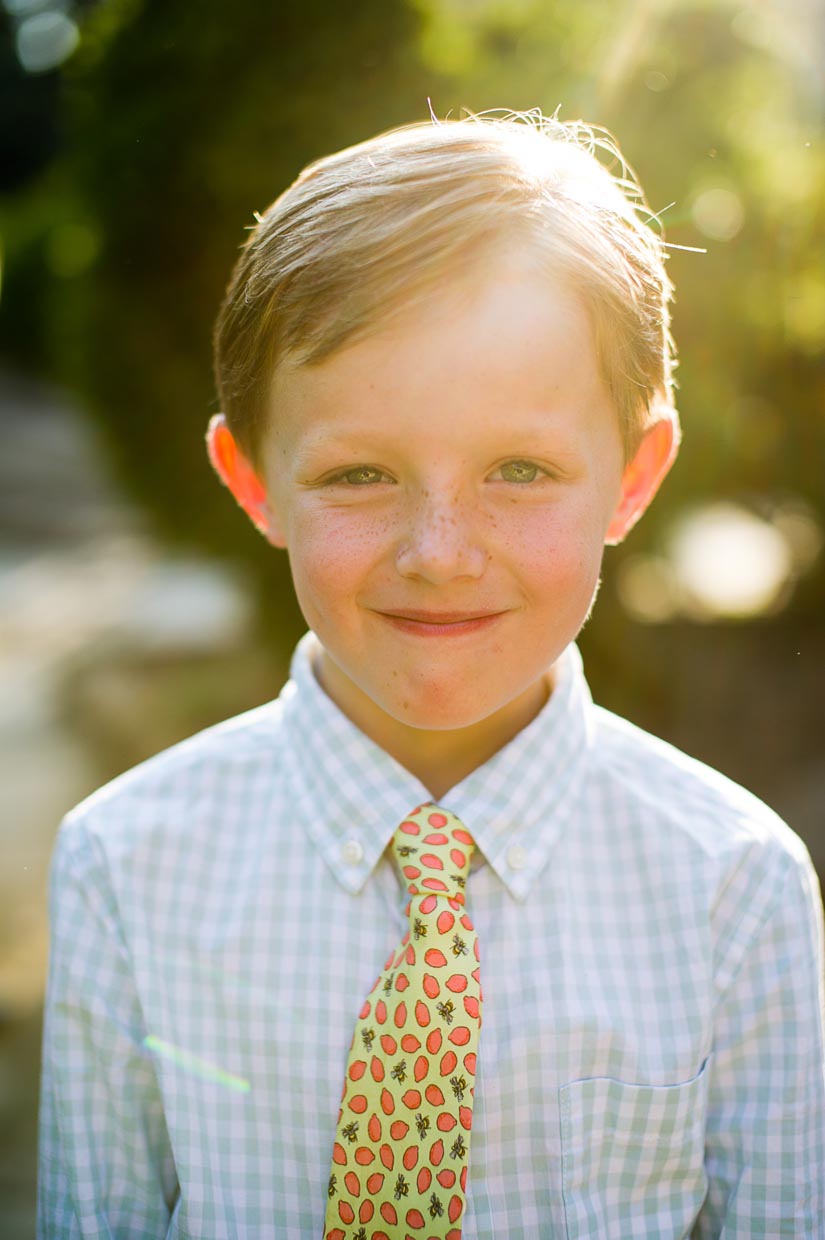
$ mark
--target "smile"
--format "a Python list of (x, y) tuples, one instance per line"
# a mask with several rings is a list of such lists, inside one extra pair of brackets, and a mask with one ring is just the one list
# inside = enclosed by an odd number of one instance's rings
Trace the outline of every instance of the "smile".
[(375, 613), (397, 630), (420, 636), (457, 636), (478, 632), (490, 627), (506, 613), (502, 611), (488, 612), (436, 612), (413, 609), (396, 612), (379, 611)]

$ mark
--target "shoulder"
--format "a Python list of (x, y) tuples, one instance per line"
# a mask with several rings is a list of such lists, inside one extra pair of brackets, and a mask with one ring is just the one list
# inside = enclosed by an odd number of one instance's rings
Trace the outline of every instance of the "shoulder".
[(183, 866), (192, 852), (210, 848), (216, 838), (241, 829), (243, 820), (260, 813), (260, 807), (273, 797), (285, 767), (282, 701), (278, 699), (215, 725), (159, 753), (107, 783), (75, 806), (60, 824), (54, 855), (53, 874), (69, 868), (82, 874), (93, 866), (119, 870), (150, 865), (153, 855), (160, 865), (173, 859)]
[(774, 933), (782, 925), (784, 937), (807, 943), (811, 959), (821, 958), (821, 900), (818, 880), (805, 844), (777, 814), (753, 794), (715, 770), (609, 712), (596, 707), (593, 782), (601, 799), (601, 813), (608, 813), (622, 838), (618, 858), (623, 871), (654, 877), (658, 898), (665, 901), (675, 917), (688, 908), (707, 926), (712, 943), (717, 984), (723, 987), (736, 973), (745, 954), (762, 935)]
[(725, 882), (733, 872), (744, 868), (753, 880), (780, 887), (791, 870), (811, 871), (811, 862), (804, 843), (779, 815), (752, 793), (712, 768), (606, 710), (594, 708), (596, 781), (607, 791), (640, 836), (649, 842), (654, 835), (675, 860), (688, 860)]

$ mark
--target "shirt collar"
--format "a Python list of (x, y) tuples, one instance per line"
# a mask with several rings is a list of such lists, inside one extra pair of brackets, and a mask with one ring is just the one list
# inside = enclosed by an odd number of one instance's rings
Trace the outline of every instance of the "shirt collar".
[[(292, 660), (291, 677), (281, 694), (295, 809), (338, 882), (351, 893), (359, 892), (379, 860), (397, 825), (416, 806), (433, 798), (423, 784), (355, 726), (321, 689), (311, 665), (320, 643), (311, 631), (300, 640)], [(577, 647), (570, 645), (552, 668), (552, 692), (540, 713), (503, 748), (444, 795), (438, 802), (459, 816), (472, 833), (482, 854), (515, 899), (524, 900), (549, 860), (550, 851), (570, 813), (582, 783), (593, 732), (592, 704)]]

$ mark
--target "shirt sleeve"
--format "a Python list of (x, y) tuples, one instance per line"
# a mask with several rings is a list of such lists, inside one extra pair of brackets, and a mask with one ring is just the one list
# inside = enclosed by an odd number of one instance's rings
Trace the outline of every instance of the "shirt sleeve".
[(706, 1138), (707, 1198), (692, 1235), (695, 1240), (751, 1240), (755, 1237), (793, 1236), (797, 1240), (825, 1239), (825, 1057), (823, 1051), (823, 916), (818, 882), (808, 856), (783, 856), (785, 864), (772, 883), (770, 901), (740, 902), (734, 939), (756, 918), (755, 927), (720, 996), (714, 1029)]
[(39, 1127), (38, 1240), (74, 1240), (79, 1237), (165, 1238), (178, 1189), (174, 1163), (157, 1082), (149, 1053), (144, 1049), (142, 1015), (117, 906), (99, 841), (78, 821), (64, 824), (55, 847), (50, 876), (51, 947), (45, 1013)]

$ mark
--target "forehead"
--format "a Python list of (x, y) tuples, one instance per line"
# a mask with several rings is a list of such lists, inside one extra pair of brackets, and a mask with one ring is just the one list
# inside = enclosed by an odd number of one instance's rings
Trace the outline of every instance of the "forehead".
[(334, 434), (369, 426), (389, 432), (435, 409), (445, 416), (475, 407), (490, 422), (506, 426), (519, 417), (558, 410), (572, 421), (615, 415), (599, 368), (589, 315), (583, 303), (562, 278), (538, 270), (534, 256), (520, 255), (442, 285), (422, 303), (376, 327), (369, 335), (341, 349), (318, 364), (281, 363), (272, 381), (271, 427), (280, 441)]

